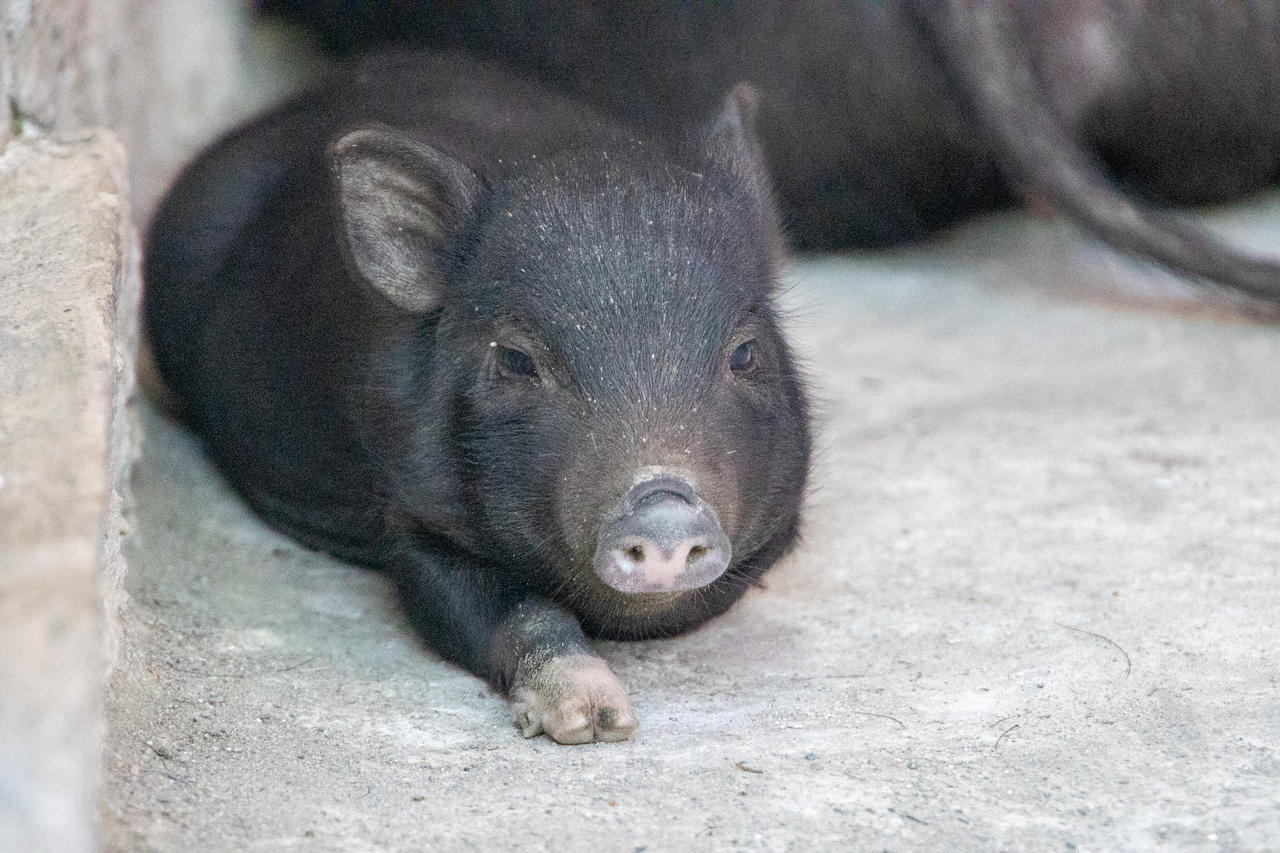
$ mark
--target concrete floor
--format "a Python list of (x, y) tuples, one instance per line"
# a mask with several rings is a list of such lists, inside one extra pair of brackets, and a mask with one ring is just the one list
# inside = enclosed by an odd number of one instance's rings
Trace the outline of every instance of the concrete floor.
[[(819, 446), (804, 545), (729, 614), (682, 639), (601, 647), (632, 696), (641, 726), (632, 742), (572, 747), (518, 737), (500, 697), (418, 647), (382, 578), (299, 548), (256, 521), (209, 468), (193, 439), (140, 402), (134, 407), (144, 446), (133, 484), (125, 645), (110, 697), (104, 835), (117, 850), (949, 850), (1280, 850), (1280, 380), (1280, 328), (1194, 306), (1164, 274), (1089, 247), (1061, 227), (1007, 214), (918, 249), (799, 262), (787, 299), (818, 402)], [(1269, 196), (1219, 218), (1234, 237), (1265, 247), (1280, 244), (1280, 196)]]

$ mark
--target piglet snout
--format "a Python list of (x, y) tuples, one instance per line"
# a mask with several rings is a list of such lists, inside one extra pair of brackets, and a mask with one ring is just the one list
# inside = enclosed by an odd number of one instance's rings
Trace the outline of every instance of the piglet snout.
[(605, 583), (617, 590), (630, 593), (680, 591), (704, 586), (720, 576), (728, 566), (731, 556), (731, 547), (713, 508), (699, 497), (683, 478), (666, 475), (636, 483), (625, 495), (612, 519), (600, 529), (594, 563), (595, 572)]

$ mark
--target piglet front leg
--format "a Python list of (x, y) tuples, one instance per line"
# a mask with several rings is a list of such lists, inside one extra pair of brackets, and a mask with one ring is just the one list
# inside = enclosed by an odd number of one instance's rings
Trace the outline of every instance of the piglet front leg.
[(603, 659), (593, 654), (577, 620), (570, 614), (548, 602), (532, 598), (519, 604), (505, 619), (491, 647), (491, 668), (500, 673), (511, 703), (514, 722), (526, 738), (544, 732), (559, 743), (582, 743), (626, 740), (638, 725), (625, 690)]
[(509, 698), (514, 722), (526, 738), (545, 733), (558, 743), (573, 744), (626, 740), (638, 725), (626, 692), (605, 661), (594, 653), (575, 616), (554, 604), (505, 587), (499, 574), (448, 546), (418, 541), (402, 544), (391, 562), (403, 606), (415, 627), (431, 649), (494, 685)]

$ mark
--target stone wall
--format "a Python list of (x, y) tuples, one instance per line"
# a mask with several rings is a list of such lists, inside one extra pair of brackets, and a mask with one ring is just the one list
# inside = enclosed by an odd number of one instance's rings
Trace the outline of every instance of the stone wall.
[(130, 450), (120, 419), (129, 385), (134, 304), (137, 295), (133, 231), (122, 186), (122, 151), (112, 135), (100, 132), (71, 140), (12, 138), (0, 158), (0, 324), (0, 580), (0, 761), (0, 850), (92, 850), (94, 807), (102, 733), (102, 687), (119, 638), (112, 628), (125, 568), (119, 552)]
[(128, 391), (130, 348), (126, 346), (137, 277), (131, 274), (136, 242), (127, 211), (123, 151), (110, 132), (84, 132), (105, 122), (109, 37), (120, 32), (92, 0), (45, 2), (9, 0), (0, 5), (0, 247), (0, 487), (0, 675), (0, 850), (93, 850), (94, 819), (102, 735), (101, 711), (103, 683), (117, 643), (104, 601), (118, 607), (124, 566), (118, 554), (128, 462), (127, 438), (115, 418)]
[(109, 71), (118, 55), (120, 4), (90, 0), (61, 0), (54, 2), (31, 0), (0, 0), (0, 27), (3, 31), (3, 41), (0, 45), (0, 92), (4, 93), (5, 120), (0, 128), (0, 147), (13, 136), (24, 132), (57, 133), (101, 123), (107, 112)]
[(141, 223), (178, 167), (213, 136), (275, 100), (322, 69), (325, 61), (282, 26), (250, 25), (250, 3), (225, 0), (0, 0), (0, 92), (4, 97), (4, 121), (0, 122), (0, 149), (14, 135), (57, 135), (86, 128), (109, 127), (120, 137), (128, 155), (131, 205)]
[(98, 846), (95, 816), (101, 751), (103, 687), (123, 643), (118, 615), (127, 603), (121, 582), (126, 568), (120, 551), (134, 443), (126, 403), (133, 389), (140, 229), (175, 170), (217, 132), (250, 114), (317, 70), (318, 61), (281, 30), (248, 26), (249, 4), (200, 0), (0, 0), (0, 374), (0, 650), (0, 850), (93, 850)]

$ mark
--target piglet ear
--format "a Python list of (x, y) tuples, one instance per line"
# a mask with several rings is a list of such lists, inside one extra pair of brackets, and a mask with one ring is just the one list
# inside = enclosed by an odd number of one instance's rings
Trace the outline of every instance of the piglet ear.
[(708, 117), (697, 130), (694, 142), (701, 153), (715, 164), (741, 179), (752, 190), (767, 196), (768, 185), (767, 171), (756, 136), (755, 121), (760, 97), (750, 84), (740, 83), (727, 94), (718, 110)]
[(753, 221), (743, 223), (748, 228), (755, 228), (775, 259), (784, 256), (785, 247), (767, 168), (755, 131), (755, 122), (759, 99), (754, 87), (741, 82), (727, 94), (720, 107), (702, 122), (685, 144), (694, 148), (694, 156), (733, 177), (752, 204)]
[(440, 255), (450, 235), (463, 225), (476, 203), (481, 187), (479, 179), (462, 163), (426, 144), (386, 126), (370, 126), (354, 130), (337, 139), (328, 149), (339, 203), (339, 229), (349, 265), (368, 284), (400, 308), (417, 314), (438, 306), (442, 298)]

